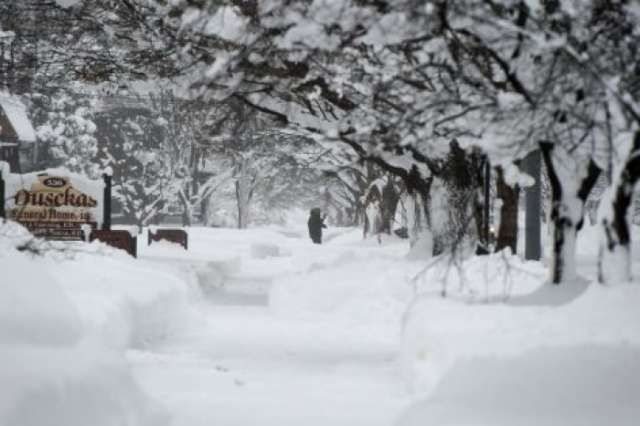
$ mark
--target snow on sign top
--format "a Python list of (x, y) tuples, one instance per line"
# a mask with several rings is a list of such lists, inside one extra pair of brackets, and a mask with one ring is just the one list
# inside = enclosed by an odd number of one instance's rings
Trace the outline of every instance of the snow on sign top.
[(0, 91), (0, 107), (4, 112), (17, 135), (19, 140), (26, 142), (36, 142), (36, 134), (31, 122), (27, 115), (26, 107), (18, 97), (11, 95), (6, 92)]

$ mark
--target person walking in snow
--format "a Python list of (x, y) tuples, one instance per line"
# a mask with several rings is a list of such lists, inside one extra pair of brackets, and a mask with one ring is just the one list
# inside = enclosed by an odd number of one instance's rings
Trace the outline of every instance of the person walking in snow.
[(313, 208), (310, 212), (310, 216), (308, 222), (309, 235), (314, 244), (322, 244), (322, 228), (326, 228), (326, 225), (324, 223), (324, 217), (321, 216), (321, 212), (320, 208)]

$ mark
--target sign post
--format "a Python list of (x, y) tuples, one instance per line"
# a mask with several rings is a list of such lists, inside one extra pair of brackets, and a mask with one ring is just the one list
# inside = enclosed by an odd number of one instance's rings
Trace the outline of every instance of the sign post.
[(2, 169), (0, 167), (0, 218), (4, 219), (5, 217), (5, 185), (2, 173)]
[(103, 208), (103, 215), (102, 230), (111, 230), (111, 199), (112, 183), (112, 179), (111, 175), (103, 174), (104, 185)]

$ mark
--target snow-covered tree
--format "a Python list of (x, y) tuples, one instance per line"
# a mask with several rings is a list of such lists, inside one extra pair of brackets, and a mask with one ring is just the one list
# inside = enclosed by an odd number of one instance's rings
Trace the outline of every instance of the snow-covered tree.
[[(576, 0), (560, 1), (408, 0), (389, 1), (269, 0), (259, 2), (203, 1), (110, 0), (103, 2), (81, 2), (71, 9), (101, 30), (106, 37), (93, 36), (94, 43), (110, 42), (111, 61), (94, 68), (103, 76), (133, 73), (161, 78), (172, 77), (182, 96), (248, 106), (279, 127), (312, 138), (323, 147), (340, 145), (350, 149), (360, 160), (373, 164), (402, 181), (408, 192), (418, 197), (428, 219), (431, 185), (448, 190), (447, 200), (465, 200), (466, 234), (474, 234), (486, 248), (486, 220), (477, 211), (483, 201), (478, 170), (466, 170), (474, 177), (465, 188), (455, 185), (459, 173), (445, 173), (451, 145), (454, 141), (476, 167), (486, 160), (494, 167), (510, 168), (531, 151), (542, 148), (552, 193), (551, 222), (553, 230), (551, 281), (559, 283), (575, 276), (573, 243), (583, 221), (585, 200), (594, 181), (602, 170), (615, 174), (616, 196), (602, 231), (606, 242), (603, 258), (626, 256), (628, 244), (622, 223), (628, 194), (635, 184), (631, 148), (619, 150), (619, 140), (631, 145), (638, 126), (638, 5), (631, 1)], [(241, 198), (248, 200), (250, 178), (239, 181)], [(86, 65), (103, 56), (89, 55)], [(603, 267), (603, 281), (611, 268)]]
[(111, 168), (113, 179), (113, 195), (120, 205), (127, 221), (142, 226), (153, 223), (168, 207), (176, 192), (175, 182), (172, 176), (169, 160), (162, 151), (165, 140), (164, 136), (166, 121), (160, 116), (147, 111), (134, 110), (120, 107), (104, 112), (97, 118), (101, 150), (100, 154), (104, 166)]
[[(397, 175), (406, 176), (413, 165), (427, 165), (435, 175), (430, 161), (446, 155), (446, 146), (454, 138), (463, 146), (480, 146), (494, 163), (508, 165), (538, 146), (549, 147), (546, 165), (555, 174), (566, 153), (579, 148), (580, 155), (572, 156), (572, 172), (555, 182), (552, 221), (554, 228), (552, 282), (572, 279), (573, 240), (582, 223), (584, 200), (598, 168), (598, 156), (606, 139), (606, 107), (601, 100), (608, 91), (628, 113), (634, 111), (625, 96), (615, 96), (597, 70), (600, 38), (616, 40), (593, 30), (613, 28), (610, 23), (623, 17), (617, 31), (618, 41), (635, 38), (632, 22), (637, 22), (637, 10), (631, 5), (596, 2), (494, 2), (469, 1), (453, 2), (336, 3), (323, 1), (293, 3), (271, 2), (251, 8), (238, 8), (228, 5), (202, 7), (199, 14), (191, 13), (188, 28), (198, 29), (200, 21), (221, 12), (237, 17), (232, 23), (246, 32), (212, 31), (208, 34), (231, 42), (213, 64), (202, 64), (202, 83), (214, 82), (237, 89), (235, 93), (278, 116), (284, 111), (260, 100), (268, 94), (308, 108), (312, 115), (335, 124), (316, 127), (328, 137), (348, 143), (361, 155), (393, 170), (395, 158), (406, 157)], [(634, 69), (633, 53), (619, 51), (621, 58), (632, 59), (624, 67)], [(284, 115), (292, 123), (307, 127), (300, 117)], [(244, 85), (250, 78), (253, 91), (248, 92)], [(605, 71), (612, 67), (600, 60)]]
[(62, 166), (74, 172), (83, 173), (92, 178), (97, 178), (101, 172), (97, 159), (98, 147), (97, 140), (95, 136), (96, 126), (93, 120), (93, 105), (90, 99), (78, 96), (66, 91), (60, 91), (51, 96), (32, 96), (33, 111), (42, 120), (36, 129), (39, 149), (38, 158), (40, 166)]

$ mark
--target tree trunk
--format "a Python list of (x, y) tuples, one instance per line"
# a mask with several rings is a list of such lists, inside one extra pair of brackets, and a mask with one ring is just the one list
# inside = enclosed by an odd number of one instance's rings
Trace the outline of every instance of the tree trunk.
[(400, 197), (399, 191), (397, 190), (395, 181), (393, 180), (392, 176), (388, 176), (388, 181), (382, 191), (382, 199), (380, 204), (383, 223), (383, 227), (382, 231), (388, 234), (392, 232), (394, 216), (397, 208)]
[(182, 226), (188, 227), (186, 226), (191, 226), (191, 216), (192, 216), (189, 208), (185, 208), (183, 211), (182, 218)]
[(432, 255), (437, 256), (443, 254), (450, 246), (447, 240), (447, 232), (450, 227), (449, 222), (449, 211), (451, 210), (449, 200), (449, 194), (442, 179), (438, 177), (433, 179), (432, 190), (432, 195), (431, 202), (429, 206), (429, 210), (431, 222), (430, 228), (433, 236), (433, 248)]
[(237, 205), (237, 223), (238, 229), (243, 229), (247, 228), (248, 224), (249, 216), (249, 202), (248, 198), (247, 189), (243, 183), (241, 178), (235, 182), (236, 197)]
[(550, 217), (553, 237), (551, 267), (551, 283), (556, 284), (574, 279), (576, 275), (575, 254), (575, 245), (577, 233), (583, 225), (584, 209), (585, 202), (601, 171), (594, 161), (590, 160), (586, 176), (576, 186), (576, 176), (579, 170), (570, 168), (571, 164), (576, 164), (569, 153), (559, 153), (554, 148), (554, 144), (541, 141), (540, 146), (544, 162), (548, 172), (550, 182), (552, 199)]
[(182, 226), (189, 226), (191, 225), (192, 215), (192, 207), (189, 201), (189, 194), (184, 194), (181, 198), (181, 200), (183, 205), (182, 214)]
[(413, 166), (408, 174), (404, 179), (404, 182), (408, 192), (413, 200), (416, 201), (413, 206), (417, 206), (421, 210), (416, 210), (416, 217), (421, 216), (423, 219), (423, 225), (424, 229), (431, 230), (431, 216), (430, 212), (431, 198), (431, 190), (434, 178), (433, 176), (423, 178), (417, 168)]
[(446, 158), (432, 168), (432, 172), (438, 179), (430, 191), (434, 193), (429, 199), (429, 209), (433, 242), (433, 254), (437, 255), (446, 252), (458, 255), (465, 253), (470, 248), (469, 243), (475, 243), (477, 253), (486, 252), (487, 245), (484, 236), (484, 217), (483, 190), (485, 157), (476, 149), (468, 152), (460, 147), (456, 141), (450, 143), (449, 152)]
[(246, 159), (241, 159), (238, 172), (238, 176), (235, 183), (235, 187), (237, 207), (237, 214), (238, 212), (237, 221), (238, 229), (244, 229), (248, 227), (250, 202), (252, 197), (251, 178)]
[(630, 232), (628, 218), (628, 210), (632, 201), (633, 191), (640, 176), (640, 131), (636, 131), (633, 144), (626, 163), (619, 176), (612, 195), (610, 210), (602, 220), (603, 240), (600, 245), (598, 263), (598, 277), (600, 283), (622, 282), (631, 281), (631, 267)]
[(540, 152), (537, 150), (528, 154), (522, 162), (523, 170), (525, 172), (534, 179), (534, 184), (525, 190), (525, 260), (540, 260), (542, 252), (541, 248), (541, 221), (545, 219), (542, 213), (541, 180), (541, 175)]
[(367, 206), (365, 210), (365, 217), (363, 231), (363, 237), (366, 238), (369, 236), (378, 235), (384, 231), (384, 221), (382, 215), (383, 210), (381, 206), (382, 202), (377, 199), (373, 201), (369, 201)]
[[(406, 213), (407, 215), (407, 229), (410, 245), (413, 249), (429, 232), (429, 239), (432, 240), (431, 235), (430, 194), (434, 177), (423, 178), (414, 165), (404, 180), (407, 191)], [(431, 243), (431, 253), (425, 253), (425, 257), (436, 255), (434, 246)]]
[(495, 251), (497, 252), (509, 247), (514, 255), (517, 251), (518, 231), (518, 204), (520, 191), (518, 186), (512, 187), (507, 184), (504, 179), (504, 175), (502, 167), (498, 166), (496, 172), (497, 177), (496, 181), (497, 197), (503, 201), (500, 210), (500, 221), (496, 243)]
[(488, 254), (490, 251), (491, 240), (490, 221), (491, 204), (490, 200), (491, 178), (491, 166), (488, 157), (484, 156), (484, 166), (481, 168), (484, 169), (484, 175), (481, 180), (483, 192), (482, 197), (482, 229), (480, 243), (484, 242), (484, 247), (479, 246), (477, 250), (477, 254)]

